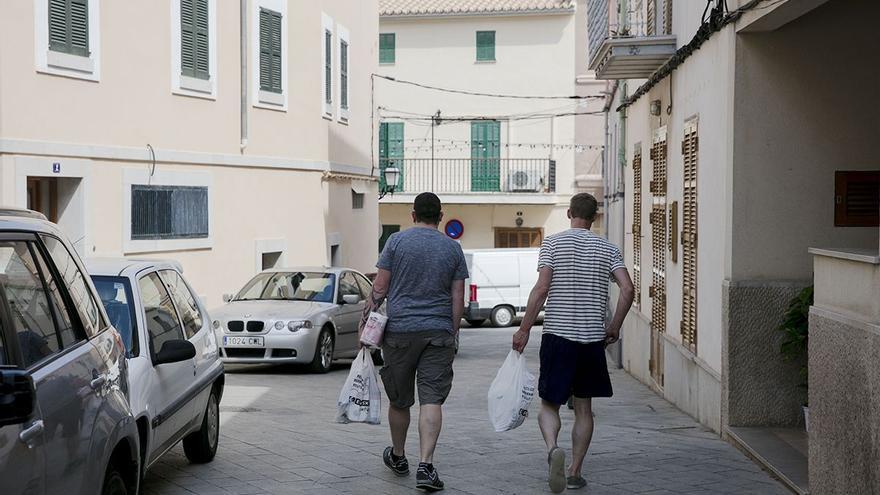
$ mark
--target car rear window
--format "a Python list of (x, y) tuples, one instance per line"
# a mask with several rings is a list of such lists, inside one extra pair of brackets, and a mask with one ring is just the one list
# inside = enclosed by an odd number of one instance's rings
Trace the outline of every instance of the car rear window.
[(134, 337), (137, 327), (133, 304), (131, 304), (132, 298), (131, 286), (128, 279), (124, 277), (93, 276), (92, 279), (103, 304), (112, 326), (120, 333), (129, 357), (136, 357), (139, 353), (138, 339)]

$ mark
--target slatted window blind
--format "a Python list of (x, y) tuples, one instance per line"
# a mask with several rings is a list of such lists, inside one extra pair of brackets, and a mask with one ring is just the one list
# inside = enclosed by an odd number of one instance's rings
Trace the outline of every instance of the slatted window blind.
[(692, 352), (696, 353), (697, 347), (697, 219), (697, 198), (698, 145), (697, 122), (689, 122), (685, 129), (682, 145), (683, 169), (683, 200), (682, 215), (683, 225), (681, 238), (683, 261), (682, 314), (681, 327), (682, 343), (690, 348)]
[(642, 222), (642, 158), (641, 146), (639, 143), (635, 151), (633, 159), (633, 224), (632, 228), (633, 236), (633, 274), (635, 294), (635, 304), (641, 306), (641, 266), (642, 234), (641, 230)]
[(260, 89), (267, 92), (283, 93), (282, 82), (282, 17), (281, 13), (267, 9), (261, 7), (259, 16), (260, 30), (259, 38), (260, 54)]
[(382, 63), (391, 64), (395, 63), (396, 55), (395, 51), (396, 45), (396, 37), (395, 33), (381, 33), (379, 37), (379, 62)]
[(836, 171), (835, 176), (835, 227), (875, 227), (880, 226), (880, 171)]
[(667, 221), (666, 202), (667, 180), (667, 145), (665, 128), (655, 134), (652, 145), (650, 157), (653, 163), (653, 175), (650, 187), (653, 203), (650, 218), (652, 234), (652, 284), (648, 293), (652, 299), (651, 324), (654, 329), (661, 332), (666, 332), (666, 267), (667, 245)]
[(495, 31), (476, 31), (476, 60), (481, 61), (495, 61)]
[(325, 74), (324, 81), (325, 85), (324, 89), (325, 95), (325, 102), (328, 104), (332, 103), (332, 32), (328, 30), (324, 30), (324, 68)]
[(181, 26), (181, 73), (186, 76), (207, 80), (210, 76), (209, 71), (209, 25), (208, 0), (180, 0)]
[(208, 187), (183, 186), (131, 185), (131, 240), (180, 239), (205, 238), (209, 236), (209, 220)]
[(345, 41), (340, 41), (340, 105), (342, 109), (349, 109), (348, 96), (348, 43)]
[(89, 29), (88, 0), (48, 0), (49, 11), (48, 16), (49, 38), (49, 50), (87, 57), (90, 53), (89, 48)]

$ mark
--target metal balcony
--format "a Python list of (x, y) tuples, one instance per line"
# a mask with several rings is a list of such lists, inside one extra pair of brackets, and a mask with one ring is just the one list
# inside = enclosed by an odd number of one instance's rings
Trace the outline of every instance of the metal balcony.
[[(545, 158), (436, 158), (381, 158), (379, 168), (396, 167), (400, 170), (400, 177), (394, 189), (394, 194), (413, 194), (427, 191), (450, 194), (497, 195), (556, 194), (556, 161)], [(380, 182), (380, 188), (385, 189), (386, 185), (383, 178)]]
[(647, 78), (667, 61), (676, 51), (676, 36), (671, 34), (672, 18), (672, 0), (630, 0), (621, 2), (609, 0), (590, 0), (588, 6), (588, 26), (590, 55), (589, 68), (595, 72), (597, 79), (634, 79)]

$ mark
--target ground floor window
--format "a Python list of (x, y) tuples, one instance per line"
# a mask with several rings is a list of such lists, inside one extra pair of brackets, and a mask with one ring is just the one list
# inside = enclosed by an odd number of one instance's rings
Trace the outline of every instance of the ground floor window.
[(543, 230), (539, 228), (495, 228), (495, 248), (527, 248), (540, 247), (543, 240)]
[(207, 238), (209, 234), (208, 203), (208, 188), (195, 186), (141, 185), (132, 185), (131, 194), (131, 240), (164, 239), (182, 239)]

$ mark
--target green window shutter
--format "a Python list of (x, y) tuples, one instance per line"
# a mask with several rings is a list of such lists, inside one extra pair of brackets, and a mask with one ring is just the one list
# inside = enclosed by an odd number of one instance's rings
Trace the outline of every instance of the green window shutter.
[(195, 21), (194, 29), (195, 41), (194, 45), (195, 65), (195, 77), (203, 79), (209, 79), (210, 75), (209, 70), (209, 21), (208, 0), (193, 0), (195, 3)]
[[(396, 166), (400, 171), (400, 176), (396, 191), (399, 192), (403, 190), (404, 174), (404, 164), (402, 160), (394, 160), (397, 158), (404, 159), (404, 123), (400, 122), (381, 122), (379, 132), (379, 147), (380, 171), (390, 166)], [(384, 175), (380, 174), (380, 190), (384, 190), (385, 185)]]
[(496, 121), (479, 121), (471, 123), (471, 190), (475, 192), (495, 192), (500, 191), (500, 123)]
[(340, 45), (340, 89), (341, 93), (340, 100), (340, 104), (343, 109), (349, 109), (348, 100), (348, 44), (346, 41), (342, 41)]
[(88, 5), (88, 0), (48, 0), (49, 50), (83, 56), (89, 56)]
[(324, 81), (325, 85), (324, 89), (325, 95), (325, 102), (328, 104), (332, 103), (332, 35), (331, 31), (325, 30), (324, 35), (324, 68), (325, 74)]
[(261, 8), (259, 21), (260, 67), (259, 74), (261, 90), (277, 93), (283, 93), (282, 84), (282, 17), (280, 13), (266, 9)]
[(495, 61), (495, 31), (476, 31), (476, 60), (481, 61)]
[(395, 33), (381, 33), (379, 40), (379, 62), (391, 64), (395, 63), (396, 55), (395, 53), (396, 37)]

